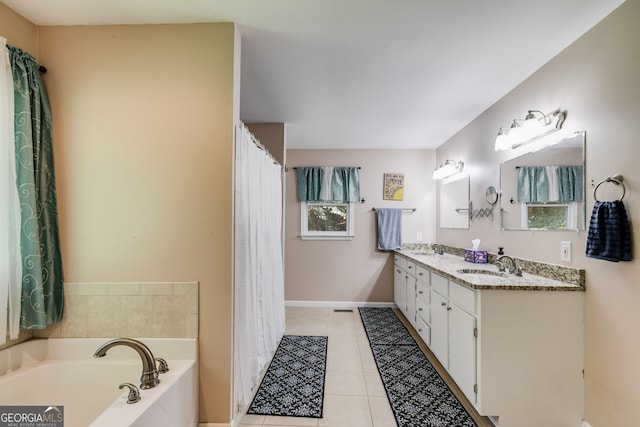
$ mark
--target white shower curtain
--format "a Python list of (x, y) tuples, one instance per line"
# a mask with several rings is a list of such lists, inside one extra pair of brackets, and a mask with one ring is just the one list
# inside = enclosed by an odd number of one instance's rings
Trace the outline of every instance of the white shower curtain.
[(236, 127), (235, 150), (235, 272), (234, 357), (235, 411), (240, 410), (250, 403), (252, 392), (257, 384), (261, 371), (273, 354), (285, 330), (284, 305), (284, 283), (282, 237), (282, 169), (267, 152), (256, 145), (251, 134), (243, 124)]
[(20, 206), (17, 186), (14, 128), (14, 87), (10, 60), (5, 38), (0, 37), (0, 345), (5, 343), (7, 334), (12, 339), (17, 338), (19, 331), (22, 282), (22, 264), (20, 248)]

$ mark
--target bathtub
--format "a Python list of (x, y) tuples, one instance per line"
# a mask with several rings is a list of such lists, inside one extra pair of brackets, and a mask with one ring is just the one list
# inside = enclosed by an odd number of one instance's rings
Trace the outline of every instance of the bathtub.
[(152, 389), (140, 390), (142, 400), (134, 404), (126, 404), (128, 389), (118, 389), (120, 383), (129, 382), (139, 386), (142, 364), (139, 355), (131, 348), (120, 346), (112, 348), (105, 357), (96, 359), (92, 356), (96, 349), (109, 339), (76, 339), (59, 338), (31, 340), (0, 351), (0, 405), (21, 405), (64, 406), (64, 427), (149, 427), (168, 426), (193, 427), (197, 425), (197, 341), (193, 339), (141, 339), (151, 350), (155, 356), (166, 359), (170, 369), (168, 373), (160, 374), (160, 384)]

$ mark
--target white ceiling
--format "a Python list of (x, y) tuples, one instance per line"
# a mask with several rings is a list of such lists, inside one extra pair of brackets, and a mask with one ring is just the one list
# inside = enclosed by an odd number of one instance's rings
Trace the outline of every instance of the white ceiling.
[(0, 0), (37, 25), (80, 25), (205, 22), (233, 21), (238, 23), (242, 36), (241, 117), (244, 122), (287, 122), (287, 144), (289, 148), (436, 148), (620, 5), (624, 0), (188, 0)]

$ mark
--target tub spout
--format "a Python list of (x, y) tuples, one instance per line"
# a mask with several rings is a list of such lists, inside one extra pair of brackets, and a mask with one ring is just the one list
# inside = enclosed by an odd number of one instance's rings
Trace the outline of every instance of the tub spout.
[(159, 384), (159, 379), (154, 356), (148, 347), (141, 342), (130, 338), (118, 338), (107, 342), (99, 347), (94, 354), (94, 357), (99, 358), (105, 356), (108, 350), (115, 346), (126, 346), (135, 350), (140, 356), (142, 363), (142, 367), (141, 384), (140, 388), (145, 389), (153, 388)]

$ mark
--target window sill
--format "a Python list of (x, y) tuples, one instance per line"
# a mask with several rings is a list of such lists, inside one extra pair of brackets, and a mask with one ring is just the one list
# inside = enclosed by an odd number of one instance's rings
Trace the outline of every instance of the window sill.
[(299, 235), (300, 239), (303, 240), (327, 240), (346, 241), (353, 240), (354, 236), (325, 236), (305, 235)]

